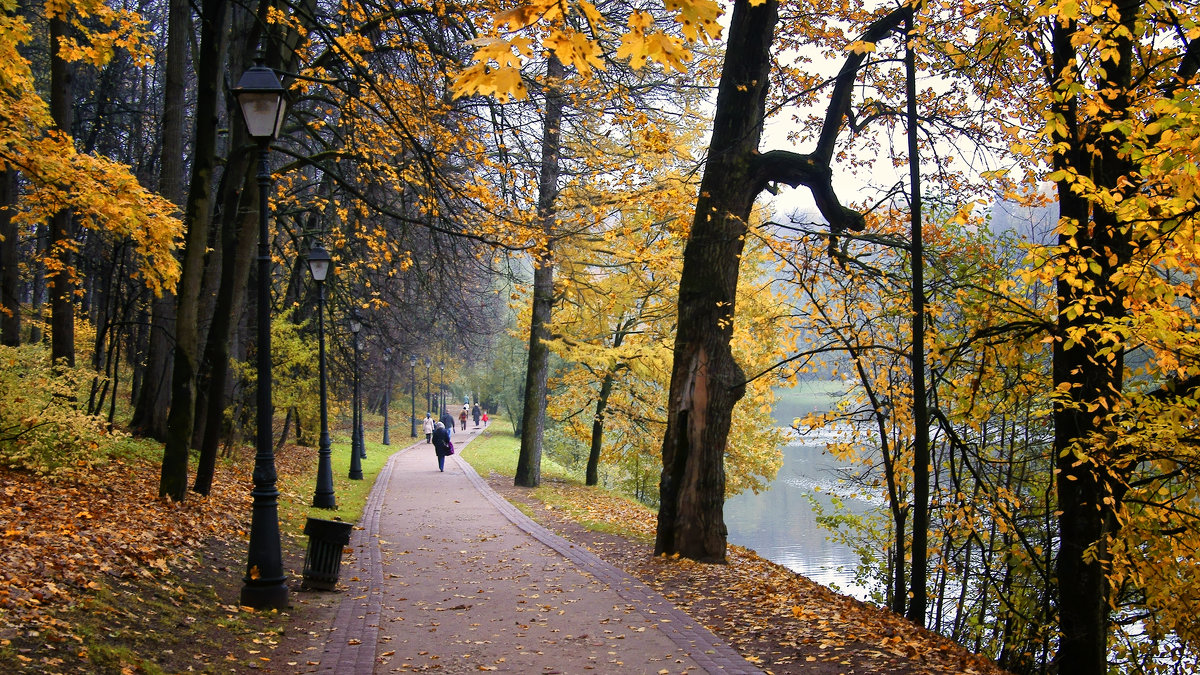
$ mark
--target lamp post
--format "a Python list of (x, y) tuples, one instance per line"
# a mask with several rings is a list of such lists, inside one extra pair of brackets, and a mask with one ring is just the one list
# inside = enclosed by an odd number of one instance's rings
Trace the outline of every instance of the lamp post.
[(392, 388), (391, 353), (392, 351), (390, 347), (386, 347), (384, 359), (387, 385), (384, 393), (383, 404), (383, 430), (382, 445), (386, 446), (390, 446), (389, 418), (390, 396)]
[(274, 71), (264, 66), (260, 56), (254, 66), (245, 71), (234, 90), (249, 134), (259, 143), (257, 180), (259, 192), (258, 274), (256, 302), (257, 326), (257, 356), (256, 451), (252, 493), (253, 501), (246, 573), (240, 599), (241, 604), (257, 609), (285, 609), (288, 604), (288, 592), (282, 562), (278, 509), (277, 477), (272, 444), (272, 417), (269, 284), (270, 276), (270, 260), (268, 244), (268, 194), (271, 182), (268, 166), (269, 145), (278, 132), (285, 112), (284, 89)]
[(364, 418), (365, 397), (362, 391), (362, 383), (361, 370), (359, 366), (361, 353), (364, 348), (364, 342), (360, 336), (355, 342), (355, 383), (357, 398), (357, 421), (355, 427), (357, 434), (357, 446), (360, 459), (365, 459), (367, 456), (365, 449)]
[(318, 326), (319, 360), (320, 432), (317, 480), (312, 505), (317, 508), (336, 509), (331, 460), (331, 441), (328, 430), (326, 358), (324, 327), (324, 282), (332, 266), (331, 256), (318, 241), (311, 246), (307, 258), (309, 271), (318, 288)]
[(359, 418), (359, 348), (358, 335), (361, 330), (362, 324), (355, 309), (353, 310), (350, 321), (350, 328), (352, 335), (354, 359), (353, 368), (351, 456), (349, 475), (350, 480), (363, 480), (363, 475), (361, 465), (362, 454), (360, 453), (359, 444), (361, 442)]
[(415, 405), (415, 398), (416, 394), (415, 385), (415, 367), (417, 362), (417, 358), (414, 354), (410, 359), (410, 398), (411, 408), (410, 412), (411, 428), (411, 437), (416, 439), (417, 435), (416, 428)]
[(441, 372), (439, 386), (439, 411), (443, 412), (446, 410), (445, 399), (444, 374), (445, 368), (444, 359), (439, 362), (439, 368)]

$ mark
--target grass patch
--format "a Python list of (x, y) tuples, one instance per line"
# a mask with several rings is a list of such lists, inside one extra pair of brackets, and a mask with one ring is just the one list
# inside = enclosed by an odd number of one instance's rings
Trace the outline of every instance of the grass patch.
[[(511, 478), (515, 476), (520, 447), (520, 439), (514, 436), (511, 423), (503, 419), (492, 418), (487, 428), (481, 432), (480, 437), (474, 440), (463, 449), (462, 456), (484, 478), (494, 472)], [(570, 472), (564, 467), (542, 455), (541, 474), (543, 478), (564, 481), (572, 481)]]
[[(560, 511), (589, 530), (644, 540), (653, 540), (655, 513), (635, 500), (615, 491), (599, 487), (588, 487), (555, 462), (543, 458), (542, 467), (543, 484), (529, 493), (531, 497), (541, 502), (551, 509)], [(493, 422), (480, 438), (467, 445), (462, 458), (470, 463), (481, 476), (489, 476), (492, 472), (510, 478), (514, 477), (521, 440), (511, 435), (511, 424), (506, 421), (501, 424)], [(530, 517), (535, 516), (531, 509), (520, 502), (513, 502), (516, 507)]]
[(407, 446), (393, 445), (387, 446), (367, 440), (365, 444), (367, 457), (361, 460), (363, 480), (352, 480), (348, 478), (351, 459), (350, 454), (350, 441), (332, 443), (331, 460), (333, 475), (333, 486), (337, 508), (332, 510), (312, 507), (318, 462), (318, 450), (314, 447), (304, 454), (309, 467), (297, 467), (297, 471), (281, 475), (278, 487), (280, 492), (279, 513), (281, 531), (296, 536), (302, 535), (306, 519), (310, 517), (328, 520), (338, 520), (354, 523), (358, 521), (377, 476), (391, 455)]

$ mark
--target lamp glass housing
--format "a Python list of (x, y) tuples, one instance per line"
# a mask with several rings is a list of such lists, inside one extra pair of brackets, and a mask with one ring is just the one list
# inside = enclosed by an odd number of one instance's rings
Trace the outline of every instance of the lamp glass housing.
[(259, 63), (245, 71), (233, 91), (238, 100), (250, 136), (257, 139), (274, 138), (278, 135), (286, 110), (286, 104), (283, 87), (274, 71)]
[(331, 268), (332, 261), (330, 256), (321, 244), (317, 243), (311, 247), (307, 257), (308, 268), (314, 281), (320, 283), (325, 281)]

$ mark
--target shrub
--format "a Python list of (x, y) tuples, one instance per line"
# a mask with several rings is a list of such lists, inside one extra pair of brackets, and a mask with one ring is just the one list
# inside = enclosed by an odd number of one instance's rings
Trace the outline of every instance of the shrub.
[(105, 457), (109, 446), (126, 435), (110, 429), (103, 418), (88, 414), (83, 408), (94, 373), (86, 368), (53, 367), (48, 348), (39, 343), (14, 347), (0, 346), (0, 464), (13, 468), (48, 474), (84, 468)]

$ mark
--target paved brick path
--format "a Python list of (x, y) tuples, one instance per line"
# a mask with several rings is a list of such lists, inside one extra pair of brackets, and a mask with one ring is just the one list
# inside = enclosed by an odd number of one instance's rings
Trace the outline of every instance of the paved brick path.
[[(497, 494), (457, 455), (447, 459), (446, 472), (438, 472), (432, 447), (421, 442), (394, 454), (378, 476), (350, 545), (355, 553), (342, 563), (341, 580), (346, 586), (321, 661), (318, 672), (361, 675), (398, 672), (621, 673), (761, 673), (726, 644), (637, 579), (541, 527)], [(462, 448), (477, 434), (455, 432), (455, 446)]]

